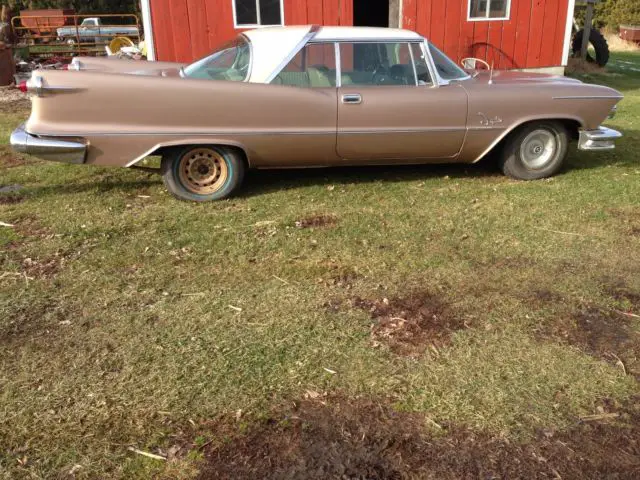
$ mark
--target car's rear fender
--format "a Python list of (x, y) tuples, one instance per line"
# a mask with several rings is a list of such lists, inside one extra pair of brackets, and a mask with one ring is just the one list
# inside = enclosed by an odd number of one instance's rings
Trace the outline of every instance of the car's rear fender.
[(197, 138), (198, 137), (175, 141), (169, 141), (156, 144), (155, 146), (129, 162), (125, 167), (131, 167), (135, 166), (145, 158), (151, 156), (164, 156), (176, 150), (191, 146), (220, 146), (236, 150), (243, 158), (246, 164), (247, 168), (251, 168), (250, 158), (246, 146), (239, 142), (231, 141), (227, 139)]
[(304, 89), (251, 83), (115, 74), (111, 75), (90, 71), (35, 71), (30, 82), (34, 93), (32, 113), (26, 125), (26, 131), (31, 134), (53, 137), (82, 137), (88, 141), (86, 163), (113, 166), (133, 165), (147, 154), (163, 147), (192, 144), (207, 144), (226, 145), (242, 149), (251, 166), (277, 166), (307, 162), (311, 165), (339, 163), (335, 151), (337, 102), (335, 89)]

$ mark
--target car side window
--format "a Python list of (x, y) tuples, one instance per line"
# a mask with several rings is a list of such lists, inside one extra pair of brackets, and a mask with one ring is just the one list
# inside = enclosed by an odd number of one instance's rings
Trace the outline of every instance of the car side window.
[(432, 85), (433, 83), (429, 69), (428, 62), (425, 54), (420, 44), (412, 43), (410, 46), (416, 71), (419, 86), (420, 85)]
[(271, 83), (281, 85), (285, 85), (306, 88), (328, 88), (336, 86), (336, 72), (335, 49), (334, 43), (311, 43), (304, 47), (282, 70), (274, 79)]
[(408, 86), (417, 84), (408, 43), (396, 42), (381, 42), (359, 43), (340, 43), (341, 72), (341, 85), (372, 85), (385, 86), (389, 85)]

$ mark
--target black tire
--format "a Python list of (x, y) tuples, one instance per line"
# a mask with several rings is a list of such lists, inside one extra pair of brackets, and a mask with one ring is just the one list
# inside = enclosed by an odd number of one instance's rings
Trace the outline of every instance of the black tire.
[[(610, 54), (608, 44), (601, 32), (596, 29), (591, 29), (589, 39), (589, 43), (594, 47), (596, 55), (595, 59), (588, 54), (587, 55), (587, 61), (594, 62), (603, 68), (608, 63)], [(584, 30), (579, 30), (574, 36), (572, 42), (572, 52), (575, 57), (580, 57), (584, 32)]]
[(161, 171), (164, 183), (169, 192), (180, 200), (202, 202), (225, 199), (232, 195), (242, 184), (246, 168), (242, 154), (235, 149), (221, 146), (204, 145), (198, 146), (193, 145), (169, 150), (162, 156)]
[(556, 121), (540, 121), (526, 124), (515, 131), (507, 138), (501, 153), (500, 165), (504, 174), (513, 178), (521, 180), (532, 180), (554, 176), (563, 166), (568, 153), (569, 135), (564, 125)]

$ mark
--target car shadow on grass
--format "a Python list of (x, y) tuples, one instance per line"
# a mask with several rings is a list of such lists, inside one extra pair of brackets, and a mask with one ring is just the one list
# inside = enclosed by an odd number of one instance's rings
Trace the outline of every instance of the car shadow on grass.
[(90, 180), (76, 183), (52, 184), (26, 188), (25, 192), (28, 197), (42, 197), (56, 195), (70, 195), (88, 193), (92, 192), (97, 193), (105, 193), (118, 192), (126, 194), (140, 194), (145, 192), (151, 187), (158, 185), (161, 181), (161, 177), (153, 174), (143, 174), (144, 178), (121, 180), (123, 179), (111, 179), (107, 181), (95, 181), (91, 179)]
[[(337, 167), (301, 169), (256, 170), (248, 171), (243, 188), (238, 193), (238, 197), (249, 197), (281, 190), (312, 186), (378, 183), (397, 183), (435, 179), (461, 179), (482, 178), (492, 181), (510, 181), (501, 173), (496, 156), (491, 156), (475, 164), (439, 164)], [(592, 153), (575, 151), (571, 153), (566, 166), (558, 175), (563, 175), (574, 170), (597, 169), (615, 165), (623, 166), (635, 164), (635, 160), (619, 154), (615, 156), (601, 152)]]
[(444, 179), (481, 178), (501, 178), (502, 176), (495, 163), (491, 164), (487, 162), (473, 165), (465, 164), (394, 165), (386, 166), (356, 166), (298, 169), (254, 170), (248, 171), (243, 188), (238, 193), (238, 197), (248, 197), (278, 191), (313, 186), (330, 186), (354, 184), (383, 183), (401, 183), (415, 181), (423, 181), (436, 178)]
[[(322, 186), (377, 183), (398, 183), (436, 179), (460, 179), (481, 178), (497, 181), (508, 181), (499, 169), (497, 157), (492, 155), (475, 164), (433, 164), (335, 167), (319, 168), (301, 168), (262, 170), (251, 170), (247, 173), (244, 184), (236, 196), (240, 198), (247, 198), (272, 192), (314, 186)], [(82, 183), (71, 183), (44, 185), (29, 189), (29, 196), (42, 196), (62, 194), (76, 194), (90, 192), (105, 193), (115, 191), (134, 194), (162, 182), (159, 175), (131, 170), (125, 174), (97, 175)], [(566, 167), (560, 172), (560, 176), (572, 170), (597, 169), (615, 165), (621, 166), (637, 165), (635, 158), (627, 154), (622, 150), (616, 150), (614, 154), (599, 152), (577, 152), (574, 142)]]

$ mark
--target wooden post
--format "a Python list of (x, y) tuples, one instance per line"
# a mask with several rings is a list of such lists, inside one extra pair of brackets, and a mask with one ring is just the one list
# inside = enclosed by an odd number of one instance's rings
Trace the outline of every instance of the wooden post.
[(389, 0), (389, 24), (388, 24), (390, 28), (401, 28), (400, 23), (400, 18), (401, 0)]
[(584, 28), (583, 33), (581, 49), (581, 59), (586, 60), (587, 56), (587, 52), (590, 36), (592, 26), (593, 14), (593, 2), (588, 2), (586, 11)]
[(593, 20), (594, 4), (599, 3), (600, 0), (585, 0), (586, 6), (586, 10), (584, 26), (581, 49), (581, 58), (586, 61), (588, 47), (592, 25)]

